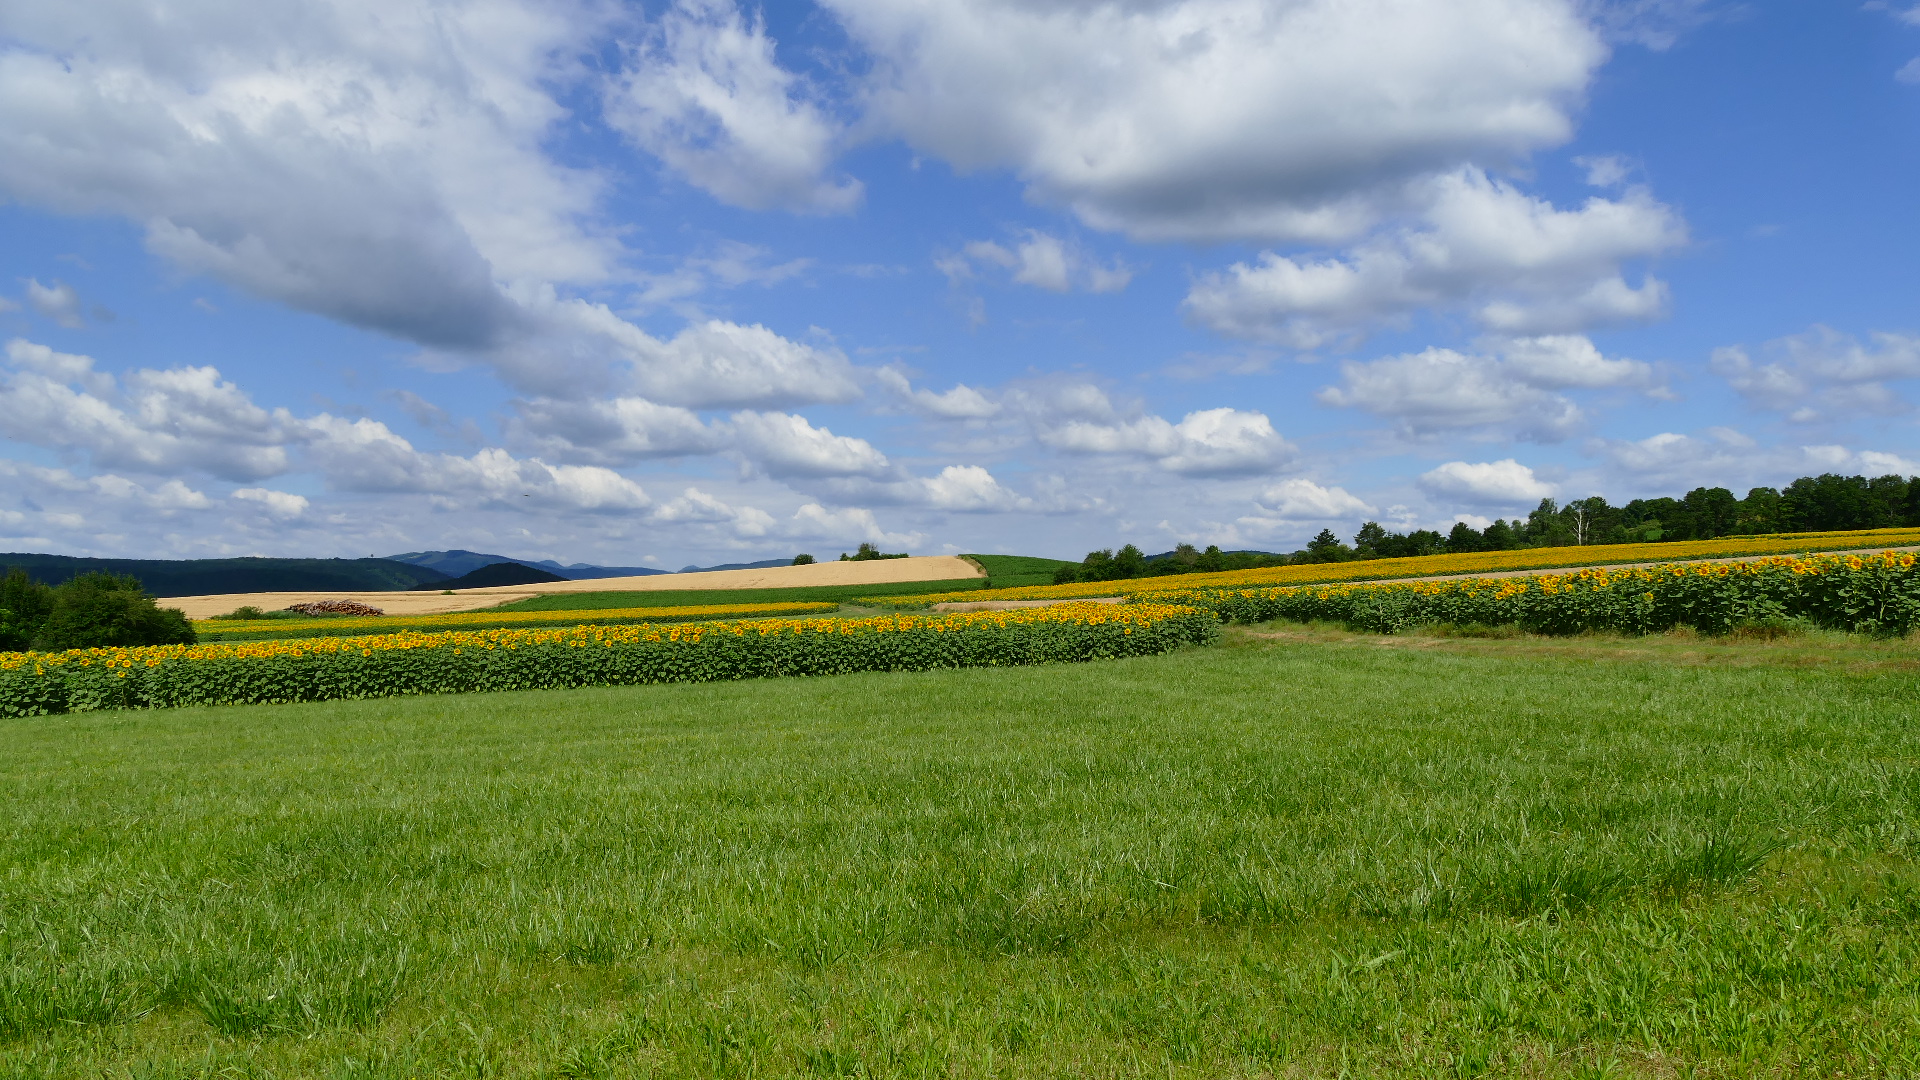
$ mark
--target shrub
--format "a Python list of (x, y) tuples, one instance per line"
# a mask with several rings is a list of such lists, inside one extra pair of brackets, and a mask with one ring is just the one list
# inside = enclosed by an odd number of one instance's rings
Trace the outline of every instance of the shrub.
[(191, 624), (179, 609), (161, 609), (135, 577), (95, 572), (74, 577), (51, 590), (51, 608), (31, 644), (37, 650), (58, 650), (190, 644), (196, 639)]
[(0, 579), (0, 651), (25, 650), (40, 632), (53, 606), (51, 587), (29, 577), (24, 569), (10, 568), (4, 579)]

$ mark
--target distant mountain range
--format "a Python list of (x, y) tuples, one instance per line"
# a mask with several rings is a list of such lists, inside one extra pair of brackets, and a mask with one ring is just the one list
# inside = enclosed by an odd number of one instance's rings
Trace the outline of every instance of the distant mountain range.
[[(583, 563), (562, 565), (552, 560), (527, 560), (457, 549), (354, 559), (250, 558), (180, 560), (104, 559), (32, 553), (0, 553), (0, 572), (19, 566), (35, 579), (54, 585), (85, 572), (105, 572), (135, 576), (153, 596), (168, 597), (254, 592), (357, 592), (455, 589), (662, 574), (671, 572), (654, 568), (597, 566)], [(758, 562), (686, 567), (680, 573), (790, 565), (789, 558)]]
[(756, 562), (744, 563), (733, 563), (702, 567), (691, 565), (682, 568), (678, 573), (688, 573), (748, 569), (768, 568), (792, 565), (792, 559), (775, 559)]
[(43, 583), (56, 584), (83, 573), (102, 572), (135, 576), (152, 595), (164, 597), (267, 591), (398, 591), (444, 587), (453, 576), (429, 567), (376, 558), (354, 559), (249, 558), (182, 560), (102, 559), (31, 553), (0, 553), (0, 570), (18, 566)]
[(644, 567), (609, 567), (580, 563), (564, 565), (552, 560), (530, 560), (458, 549), (441, 551), (412, 552), (385, 557), (390, 561), (432, 569), (450, 577), (459, 577), (493, 564), (511, 563), (543, 570), (564, 580), (573, 580), (665, 574), (670, 571)]

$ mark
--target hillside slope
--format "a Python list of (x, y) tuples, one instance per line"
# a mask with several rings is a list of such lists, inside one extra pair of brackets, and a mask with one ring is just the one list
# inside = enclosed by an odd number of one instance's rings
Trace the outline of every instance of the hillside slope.
[(31, 553), (0, 553), (0, 568), (22, 567), (35, 579), (54, 585), (86, 572), (104, 572), (133, 575), (156, 597), (277, 591), (400, 591), (442, 586), (450, 577), (434, 569), (375, 558), (353, 559), (251, 558), (180, 560), (101, 559)]

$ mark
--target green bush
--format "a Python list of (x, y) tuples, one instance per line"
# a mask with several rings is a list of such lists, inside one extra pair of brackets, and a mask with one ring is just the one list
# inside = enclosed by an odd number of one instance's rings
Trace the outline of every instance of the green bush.
[(17, 651), (27, 649), (41, 630), (53, 607), (52, 588), (29, 577), (25, 570), (15, 567), (9, 569), (4, 579), (0, 579), (0, 651)]
[(97, 572), (77, 576), (51, 589), (51, 607), (31, 646), (42, 651), (180, 644), (192, 644), (196, 638), (190, 622), (179, 609), (162, 609), (134, 577)]

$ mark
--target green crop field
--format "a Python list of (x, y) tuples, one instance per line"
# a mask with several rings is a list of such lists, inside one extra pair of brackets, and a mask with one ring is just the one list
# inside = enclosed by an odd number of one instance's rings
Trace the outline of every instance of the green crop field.
[(1462, 1077), (1897, 1076), (1920, 1070), (1920, 646), (1818, 634), (1778, 639), (1388, 638), (1295, 626), (1230, 630), (1224, 645), (1147, 658), (1060, 666), (42, 717), (0, 722), (0, 1077)]

